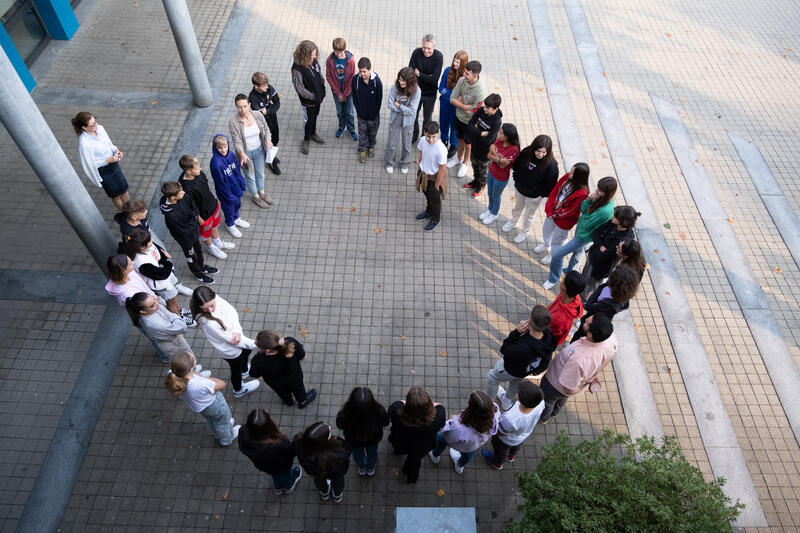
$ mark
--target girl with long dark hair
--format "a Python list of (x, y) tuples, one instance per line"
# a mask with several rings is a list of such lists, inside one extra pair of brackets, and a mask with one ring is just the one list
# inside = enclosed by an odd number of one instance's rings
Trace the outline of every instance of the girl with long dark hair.
[(391, 423), (390, 434), (388, 438), (393, 447), (395, 454), (407, 455), (401, 469), (408, 483), (417, 483), (422, 458), (435, 447), (437, 433), (444, 426), (446, 415), (444, 406), (433, 402), (427, 392), (421, 386), (414, 386), (409, 389), (405, 401), (396, 401), (390, 407), (388, 413)]
[(371, 390), (366, 387), (356, 387), (352, 391), (347, 401), (337, 415), (336, 426), (344, 432), (344, 438), (353, 448), (352, 452), (353, 458), (357, 465), (359, 475), (374, 476), (378, 459), (378, 445), (383, 436), (383, 428), (389, 424), (389, 418), (384, 407), (376, 401)]
[(313, 478), (323, 500), (332, 499), (334, 503), (341, 503), (345, 486), (345, 476), (349, 467), (350, 445), (343, 439), (333, 435), (330, 426), (322, 422), (315, 422), (304, 431), (296, 435), (293, 441), (294, 450), (303, 469)]
[(641, 214), (632, 207), (627, 205), (615, 207), (612, 219), (594, 230), (592, 237), (592, 244), (587, 253), (587, 258), (582, 273), (586, 286), (582, 294), (582, 298), (587, 298), (608, 275), (621, 259), (618, 249), (623, 242), (635, 239), (634, 227), (638, 218)]
[[(401, 173), (406, 174), (411, 162), (411, 154), (413, 127), (416, 120), (417, 112), (421, 97), (421, 92), (418, 86), (418, 81), (413, 69), (404, 66), (398, 73), (395, 82), (390, 88), (386, 106), (390, 109), (389, 128), (384, 158), (387, 173), (392, 174), (395, 164), (399, 165)], [(401, 144), (401, 152), (396, 158), (398, 142)]]
[(550, 251), (553, 246), (557, 247), (562, 245), (567, 241), (569, 232), (578, 221), (582, 202), (586, 199), (589, 193), (588, 183), (590, 172), (588, 164), (580, 162), (573, 165), (569, 171), (563, 176), (559, 180), (551, 191), (545, 205), (546, 218), (543, 225), (543, 243), (535, 247), (534, 253), (547, 253), (540, 261), (544, 264), (550, 264), (551, 258)]
[(488, 170), (487, 185), (489, 200), (488, 209), (479, 216), (486, 226), (495, 221), (498, 217), (503, 192), (508, 182), (514, 160), (518, 157), (520, 150), (519, 138), (516, 126), (510, 123), (503, 123), (496, 141), (490, 147), (488, 158), (490, 162)]
[(272, 476), (275, 494), (290, 494), (294, 491), (302, 475), (302, 469), (298, 466), (292, 466), (295, 455), (291, 440), (281, 431), (265, 409), (259, 408), (251, 411), (239, 433), (238, 442), (240, 451), (251, 460), (256, 468)]

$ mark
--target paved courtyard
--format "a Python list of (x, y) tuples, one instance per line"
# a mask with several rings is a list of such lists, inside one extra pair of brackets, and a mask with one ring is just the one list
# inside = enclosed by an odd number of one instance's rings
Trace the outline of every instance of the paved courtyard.
[[(255, 407), (265, 407), (290, 435), (319, 420), (331, 423), (353, 386), (368, 385), (386, 407), (419, 383), (452, 414), (464, 407), (469, 391), (482, 388), (504, 337), (535, 303), (548, 304), (555, 295), (541, 287), (548, 273), (532, 250), (541, 238), (542, 213), (537, 213), (534, 236), (520, 246), (499, 229), (510, 214), (515, 189), (506, 188), (499, 222), (485, 227), (477, 218), (487, 203), (460, 190), (453, 171), (439, 229), (427, 235), (413, 217), (424, 205), (410, 175), (386, 174), (381, 163), (389, 112), (385, 110), (375, 158), (361, 166), (350, 138), (335, 139), (336, 117), (329, 90), (317, 129), (327, 142), (300, 155), (302, 112), (290, 81), (291, 53), (301, 39), (312, 39), (326, 58), (333, 38), (343, 35), (356, 58), (368, 55), (387, 89), (425, 33), (434, 33), (446, 63), (461, 47), (482, 63), (486, 88), (503, 96), (503, 121), (515, 123), (525, 145), (540, 133), (550, 134), (563, 172), (562, 147), (581, 143), (595, 179), (624, 172), (612, 132), (589, 82), (593, 75), (573, 34), (575, 1), (424, 3), (227, 0), (187, 3), (217, 99), (207, 110), (196, 110), (160, 1), (83, 0), (77, 10), (82, 27), (50, 64), (42, 63), (33, 97), (76, 170), (83, 178), (69, 117), (89, 109), (126, 154), (123, 164), (133, 197), (151, 201), (161, 178), (176, 179), (180, 172), (173, 159), (184, 149), (196, 154), (207, 173), (212, 135), (227, 132), (235, 94), (250, 92), (250, 74), (263, 70), (281, 95), (281, 177), (267, 175), (267, 189), (277, 204), (264, 211), (245, 200), (242, 216), (252, 224), (226, 260), (208, 261), (221, 269), (213, 289), (238, 308), (246, 334), (269, 328), (301, 339), (310, 355), (304, 365), (307, 385), (318, 387), (320, 398), (304, 411), (284, 406), (266, 386), (241, 400), (225, 394), (237, 421)], [(105, 279), (5, 131), (0, 134), (0, 300), (5, 311), (0, 337), (0, 531), (22, 530), (38, 510), (28, 497), (46, 488), (35, 485), (55, 438), (68, 426), (62, 416), (82, 395), (85, 371), (107, 372), (111, 381), (73, 487), (55, 487), (70, 493), (59, 531), (392, 531), (396, 506), (475, 507), (479, 531), (501, 531), (520, 505), (513, 472), (534, 469), (542, 447), (565, 429), (576, 442), (608, 428), (628, 433), (630, 412), (611, 366), (603, 373), (604, 391), (569, 401), (565, 414), (536, 429), (513, 466), (495, 473), (479, 458), (458, 476), (447, 458), (437, 467), (425, 461), (417, 486), (405, 484), (386, 440), (381, 445), (377, 477), (364, 480), (351, 468), (342, 505), (321, 502), (308, 478), (292, 496), (274, 496), (270, 480), (235, 449), (218, 447), (202, 420), (161, 386), (165, 369), (144, 337), (119, 318), (117, 305), (102, 290)], [(800, 150), (800, 5), (788, 1), (714, 2), (609, 0), (582, 4), (621, 121), (667, 249), (648, 249), (650, 265), (669, 255), (703, 346), (695, 357), (708, 359), (718, 391), (756, 496), (746, 531), (796, 531), (800, 526), (800, 448), (790, 423), (793, 406), (776, 389), (719, 254), (719, 243), (698, 209), (650, 95), (674, 103), (767, 303), (795, 365), (800, 364), (798, 318), (800, 271), (728, 135), (729, 131), (756, 144), (795, 214), (800, 214), (800, 190), (794, 169)], [(679, 364), (675, 349), (685, 340), (666, 329), (672, 317), (661, 278), (647, 274), (631, 306), (632, 323), (663, 432), (676, 435), (688, 458), (710, 479), (715, 476), (702, 406), (687, 388), (694, 377)], [(570, 131), (548, 88), (533, 21), (545, 7), (576, 126)], [(224, 379), (229, 370), (197, 330), (186, 336), (202, 364)], [(100, 189), (87, 189), (116, 236), (113, 207)], [(83, 361), (92, 349), (108, 360), (88, 369)], [(120, 355), (97, 339), (126, 338)], [(175, 261), (180, 278), (190, 279), (184, 261)], [(623, 182), (617, 204), (635, 192)], [(178, 246), (168, 237), (167, 248), (178, 257)]]

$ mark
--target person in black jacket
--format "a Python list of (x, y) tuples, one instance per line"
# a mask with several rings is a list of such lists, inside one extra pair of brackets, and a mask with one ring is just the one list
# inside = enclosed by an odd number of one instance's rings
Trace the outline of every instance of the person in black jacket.
[(337, 415), (336, 426), (344, 432), (344, 438), (353, 448), (352, 452), (353, 458), (357, 465), (359, 475), (374, 477), (378, 458), (378, 445), (383, 436), (383, 428), (389, 424), (389, 419), (384, 407), (374, 399), (372, 391), (366, 387), (356, 387), (352, 391), (347, 401)]
[(592, 294), (586, 302), (584, 307), (585, 313), (576, 332), (570, 342), (574, 342), (586, 334), (583, 327), (587, 318), (599, 313), (603, 314), (611, 320), (618, 313), (628, 308), (630, 300), (634, 297), (642, 278), (637, 273), (626, 265), (621, 264), (614, 269), (609, 276), (607, 282), (599, 286)]
[(318, 489), (323, 500), (332, 499), (334, 503), (341, 503), (345, 486), (345, 476), (349, 467), (350, 445), (343, 439), (333, 435), (330, 426), (320, 421), (313, 424), (304, 431), (296, 435), (293, 441), (293, 447), (300, 464), (307, 474), (313, 477), (315, 485)]
[[(274, 87), (270, 84), (267, 75), (261, 72), (256, 72), (252, 75), (251, 80), (253, 87), (248, 96), (248, 100), (252, 111), (261, 113), (264, 117), (270, 132), (271, 140), (273, 146), (277, 147), (279, 142), (279, 125), (277, 119), (277, 112), (280, 108), (280, 97)], [(273, 174), (280, 175), (281, 171), (279, 167), (280, 159), (276, 156), (271, 163), (265, 164)]]
[(422, 387), (414, 386), (408, 392), (405, 401), (396, 401), (390, 407), (388, 413), (391, 423), (390, 434), (388, 438), (393, 447), (395, 454), (406, 454), (407, 456), (401, 468), (401, 472), (405, 475), (407, 483), (416, 483), (418, 479), (421, 461), (436, 445), (436, 435), (446, 422), (446, 413), (443, 405), (433, 402), (428, 394)]
[(470, 161), (473, 169), (473, 179), (464, 185), (465, 189), (472, 191), (473, 197), (479, 197), (486, 184), (489, 163), (488, 154), (491, 146), (496, 140), (502, 124), (502, 112), (499, 108), (502, 100), (499, 94), (493, 93), (485, 98), (483, 104), (473, 115), (467, 124), (466, 133), (466, 142), (471, 145)]
[(380, 77), (373, 71), (369, 58), (363, 57), (357, 62), (358, 73), (354, 75), (351, 82), (353, 99), (358, 121), (358, 142), (359, 160), (363, 165), (366, 161), (366, 157), (374, 157), (377, 133), (380, 125), (380, 116), (383, 86)]
[[(500, 351), (503, 356), (487, 374), (487, 394), (492, 400), (498, 395), (505, 410), (510, 409), (513, 405), (518, 384), (528, 375), (537, 375), (543, 373), (548, 367), (557, 344), (557, 340), (548, 326), (553, 318), (550, 312), (544, 305), (536, 305), (531, 311), (528, 319), (521, 321), (517, 328), (513, 330), (503, 342)], [(499, 383), (508, 381), (508, 391), (503, 390)]]
[(181, 185), (177, 182), (165, 182), (161, 189), (163, 195), (160, 200), (160, 209), (164, 217), (167, 228), (184, 253), (189, 269), (198, 281), (209, 285), (214, 283), (214, 279), (207, 275), (219, 272), (217, 268), (205, 264), (200, 237), (200, 232), (198, 220), (199, 211), (190, 198), (186, 198)]
[(436, 43), (433, 34), (426, 34), (422, 39), (421, 46), (413, 51), (408, 66), (414, 70), (418, 80), (418, 84), (421, 91), (421, 100), (417, 110), (412, 136), (412, 145), (416, 143), (420, 133), (419, 114), (423, 110), (423, 118), (422, 127), (431, 120), (438, 90), (438, 83), (443, 69), (443, 56), (441, 52), (435, 49)]
[(291, 441), (279, 429), (266, 410), (262, 409), (255, 409), (250, 412), (245, 423), (241, 428), (238, 435), (239, 450), (252, 461), (256, 468), (272, 476), (275, 494), (290, 494), (294, 491), (302, 475), (302, 469), (298, 466), (292, 466), (295, 454)]
[(521, 230), (514, 238), (514, 242), (521, 243), (529, 236), (537, 209), (546, 200), (558, 181), (559, 175), (558, 164), (552, 153), (553, 144), (551, 138), (546, 135), (538, 135), (529, 146), (523, 149), (515, 160), (512, 167), (515, 187), (517, 192), (511, 218), (502, 228), (503, 232), (508, 232), (518, 225), (524, 213), (525, 217)]
[(304, 114), (304, 138), (301, 145), (302, 154), (308, 154), (310, 140), (320, 144), (324, 144), (324, 140), (316, 134), (316, 124), (322, 101), (324, 100), (326, 93), (325, 86), (318, 60), (318, 47), (311, 40), (303, 40), (296, 48), (293, 55), (294, 61), (291, 69), (294, 88), (298, 94)]
[(586, 299), (608, 275), (620, 260), (617, 249), (620, 243), (624, 241), (635, 239), (634, 227), (637, 219), (642, 215), (630, 206), (616, 206), (611, 220), (596, 228), (592, 234), (592, 245), (587, 254), (587, 258), (582, 273), (586, 285), (581, 298)]
[(269, 331), (261, 331), (256, 336), (255, 343), (259, 350), (251, 360), (249, 373), (250, 377), (257, 379), (262, 378), (276, 392), (286, 405), (290, 406), (295, 405), (292, 396), (297, 400), (299, 409), (303, 409), (315, 399), (317, 395), (316, 389), (305, 390), (303, 372), (300, 363), (307, 356), (302, 343), (291, 337), (280, 338), (276, 333)]

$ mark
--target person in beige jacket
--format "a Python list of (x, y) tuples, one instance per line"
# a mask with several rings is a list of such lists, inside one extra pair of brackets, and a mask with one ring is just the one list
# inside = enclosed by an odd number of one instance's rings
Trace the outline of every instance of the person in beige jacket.
[(272, 199), (264, 190), (266, 155), (272, 147), (270, 130), (263, 116), (259, 113), (252, 113), (246, 94), (236, 94), (235, 101), (237, 114), (229, 120), (230, 135), (234, 153), (239, 161), (247, 183), (247, 188), (253, 198), (253, 202), (260, 208), (267, 208), (274, 203)]

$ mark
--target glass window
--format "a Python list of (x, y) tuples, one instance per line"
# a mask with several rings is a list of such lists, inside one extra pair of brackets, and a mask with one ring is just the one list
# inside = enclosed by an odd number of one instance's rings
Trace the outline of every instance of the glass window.
[[(8, 9), (6, 13), (7, 17), (3, 18), (5, 28), (25, 63), (32, 61), (42, 44), (46, 40), (48, 35), (35, 9), (31, 0), (27, 0), (23, 2), (13, 2), (15, 5)], [(0, 0), (0, 10), (9, 2), (5, 0)]]

